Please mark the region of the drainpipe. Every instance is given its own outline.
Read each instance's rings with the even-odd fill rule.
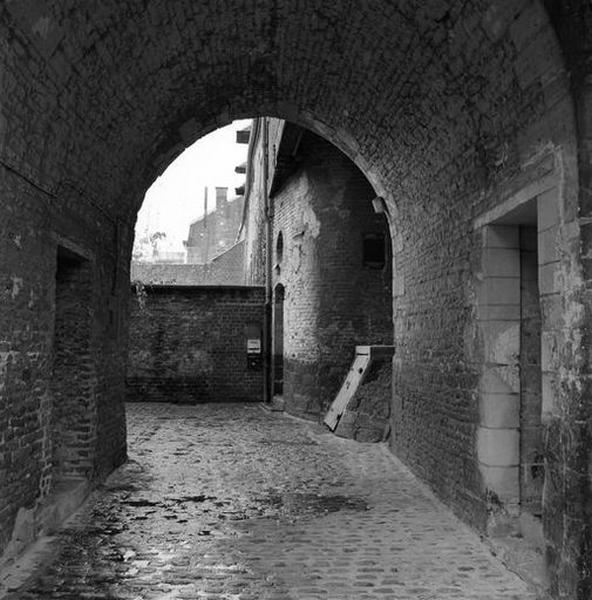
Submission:
[[[273,396],[271,377],[272,372],[271,333],[272,309],[272,255],[273,251],[272,228],[272,208],[269,193],[269,127],[268,118],[262,117],[263,135],[263,146],[264,150],[263,163],[264,200],[265,204],[265,245],[266,249],[265,280],[265,295],[264,318],[263,344],[264,356],[264,403],[271,404]]]

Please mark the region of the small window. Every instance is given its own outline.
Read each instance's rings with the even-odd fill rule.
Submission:
[[[363,263],[365,267],[377,269],[381,269],[385,267],[386,257],[385,236],[382,234],[370,233],[363,236]]]
[[[277,238],[276,247],[276,261],[278,265],[282,262],[283,256],[284,245],[283,240],[283,235],[281,231],[280,231]]]

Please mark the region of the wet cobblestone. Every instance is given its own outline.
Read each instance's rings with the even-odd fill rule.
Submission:
[[[128,406],[128,436],[130,461],[109,478],[53,541],[53,561],[34,573],[25,585],[5,595],[7,600],[183,600],[198,599],[221,600],[358,600],[535,599],[535,594],[514,574],[506,570],[473,533],[446,510],[380,445],[362,444],[337,438],[319,426],[265,411],[254,405],[204,405],[195,407],[160,404],[135,404]]]

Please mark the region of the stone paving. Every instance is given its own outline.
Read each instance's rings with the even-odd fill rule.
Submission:
[[[474,533],[452,516],[382,445],[359,443],[338,438],[319,426],[267,411],[256,405],[200,405],[136,404],[128,406],[129,463],[118,469],[52,541],[52,560],[34,572],[25,584],[5,595],[6,600],[86,599],[135,600],[258,600],[355,600],[536,599],[535,593],[520,579],[504,567]]]

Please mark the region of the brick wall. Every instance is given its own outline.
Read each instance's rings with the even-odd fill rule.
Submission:
[[[0,293],[0,527],[0,553],[9,557],[33,539],[45,525],[46,507],[51,505],[61,484],[69,480],[83,478],[90,482],[100,479],[125,459],[125,424],[122,402],[124,384],[122,363],[125,346],[123,331],[127,302],[120,302],[120,282],[129,278],[124,252],[130,230],[91,206],[82,209],[79,196],[65,189],[58,207],[48,190],[39,189],[9,170],[0,169],[0,190],[4,199],[0,206],[0,253],[3,284]],[[67,268],[69,260],[64,255],[72,257],[81,270]],[[105,247],[102,242],[118,238],[120,244]]]
[[[284,395],[289,411],[317,416],[324,414],[337,393],[353,359],[355,346],[363,344],[391,344],[393,334],[390,260],[385,260],[385,268],[377,269],[363,265],[363,234],[377,233],[385,236],[386,248],[390,245],[385,217],[374,213],[371,203],[374,193],[364,177],[350,161],[329,143],[311,133],[304,133],[298,153],[303,157],[299,168],[274,198],[274,241],[282,231],[284,248],[280,271],[274,278],[285,286],[284,369]]]
[[[250,369],[247,363],[247,326],[262,327],[263,303],[263,292],[260,288],[177,286],[149,286],[144,288],[140,302],[136,293],[132,293],[127,375],[127,399],[131,401],[153,401],[197,403],[212,401],[261,401],[263,382],[262,369]]]
[[[93,404],[96,382],[96,374],[91,355],[91,324],[88,308],[92,291],[90,265],[88,261],[59,249],[57,260],[55,302],[54,354],[51,388],[53,398],[51,416],[52,462],[55,485],[72,478],[89,478],[92,473],[94,446],[96,442],[96,409]]]
[[[276,168],[275,193],[273,197],[273,286],[282,285],[284,290],[283,317],[283,395],[287,411],[313,418],[320,418],[334,398],[349,368],[357,344],[390,344],[392,340],[390,259],[387,255],[390,245],[385,217],[375,213],[372,207],[373,191],[363,175],[350,160],[332,145],[310,132],[302,132],[290,125],[297,133],[292,136],[298,140],[298,165],[281,172]],[[364,235],[377,234],[384,236],[384,267],[379,269],[364,265],[363,249]],[[263,210],[262,181],[257,179],[259,186],[250,196],[252,223],[262,222],[256,218]],[[271,146],[279,149],[280,137],[274,145],[273,140],[281,122],[272,119],[270,141]],[[249,235],[256,237],[261,235],[261,227],[256,225]],[[252,166],[260,178],[261,162],[252,162]],[[253,155],[260,161],[263,150],[259,145]],[[278,239],[281,233],[282,251],[278,257]],[[272,157],[272,164],[279,164],[280,158]],[[292,134],[286,129],[285,136]]]
[[[241,234],[244,238],[245,246],[245,269],[247,282],[251,285],[264,285],[266,280],[265,267],[266,247],[265,224],[265,211],[263,203],[263,196],[264,184],[262,167],[264,158],[263,138],[259,120],[254,120],[251,128],[245,201],[247,208]]]
[[[167,285],[245,285],[245,271],[244,267],[245,253],[244,242],[239,242],[206,264],[165,264],[132,262],[130,276],[132,282],[139,281],[144,284]]]

